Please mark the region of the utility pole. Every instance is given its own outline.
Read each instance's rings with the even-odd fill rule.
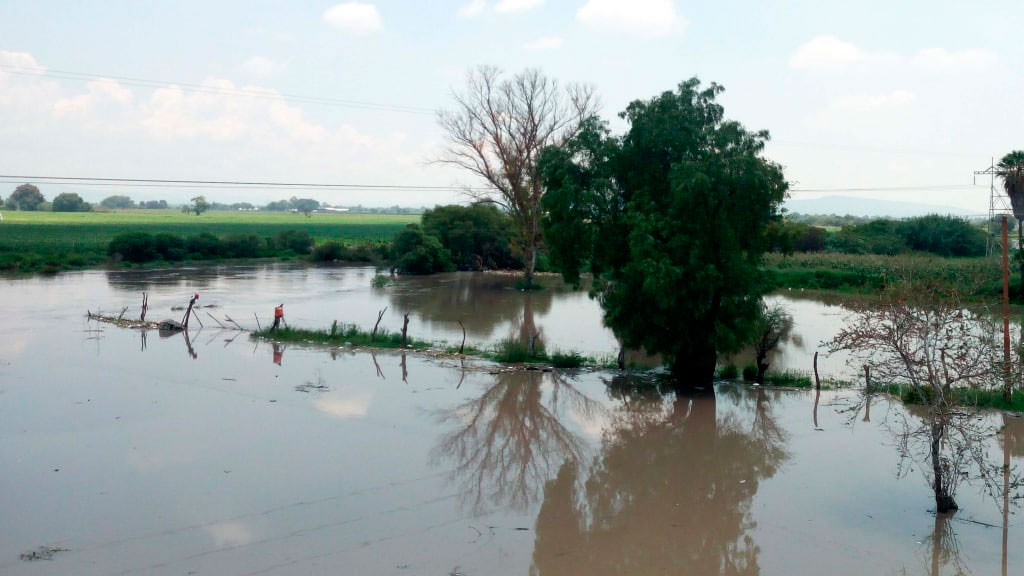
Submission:
[[[1006,403],[1010,404],[1012,393],[1010,342],[1009,268],[1008,259],[1008,226],[1007,217],[1004,213],[1001,218],[1002,260],[1003,304],[1003,334],[1004,356],[1004,384],[1003,397]]]

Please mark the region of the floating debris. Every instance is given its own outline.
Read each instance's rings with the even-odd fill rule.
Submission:
[[[55,555],[60,552],[66,551],[69,549],[55,546],[41,546],[35,550],[21,553],[19,557],[22,561],[31,562],[31,561],[46,560],[52,561]]]

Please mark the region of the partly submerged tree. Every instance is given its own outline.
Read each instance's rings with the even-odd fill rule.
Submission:
[[[440,241],[435,237],[427,233],[417,224],[409,224],[395,236],[392,247],[392,256],[393,266],[399,273],[419,275],[453,271],[455,267],[451,260],[450,252],[442,246]]]
[[[755,381],[763,385],[766,372],[769,366],[768,357],[777,347],[792,322],[792,318],[781,304],[772,304],[762,303],[759,314],[755,321],[753,344],[757,373]]]
[[[1002,355],[994,336],[998,332],[989,315],[971,313],[962,306],[957,292],[951,288],[908,283],[890,288],[880,301],[858,301],[847,304],[854,312],[848,323],[829,344],[830,351],[849,351],[852,363],[870,366],[873,381],[905,387],[905,398],[920,402],[924,408],[910,411],[921,420],[918,426],[907,421],[897,440],[904,456],[919,461],[933,489],[937,510],[942,513],[958,509],[954,496],[959,483],[973,474],[978,476],[991,488],[998,492],[996,480],[1003,469],[986,463],[987,441],[996,432],[985,415],[958,405],[958,388],[997,389],[1004,378]]]
[[[568,281],[577,281],[579,272],[588,266],[595,278],[594,291],[604,308],[605,322],[626,345],[664,355],[681,388],[711,384],[719,352],[734,351],[747,341],[761,302],[758,263],[768,244],[764,230],[776,218],[788,186],[780,166],[760,156],[769,133],[747,131],[740,123],[724,119],[724,108],[714,100],[723,89],[714,83],[705,89],[695,77],[650,100],[632,102],[621,115],[631,126],[623,137],[612,136],[603,123],[593,117],[563,147],[546,149],[541,162],[541,175],[547,186],[544,225],[553,260]]]
[[[557,146],[576,133],[582,121],[594,112],[597,103],[590,86],[571,84],[563,90],[556,81],[545,76],[539,70],[529,69],[505,79],[496,67],[483,66],[469,72],[465,91],[454,95],[454,110],[439,112],[439,122],[447,137],[448,147],[438,161],[465,169],[485,182],[486,190],[469,192],[476,199],[494,202],[509,212],[515,220],[518,234],[517,242],[522,255],[526,285],[532,285],[538,250],[542,243],[541,200],[546,189],[538,170],[538,160],[542,149],[548,146]]]
[[[997,165],[998,173],[1003,181],[1004,190],[1010,199],[1014,215],[1017,221],[1018,245],[1018,260],[1022,286],[1022,293],[1024,293],[1024,233],[1021,228],[1024,224],[1024,150],[1016,150],[1005,155]]]
[[[17,187],[7,200],[7,206],[16,210],[23,211],[37,211],[45,202],[45,198],[38,188],[32,184],[22,184]]]
[[[424,212],[422,218],[422,227],[428,233],[437,237],[445,248],[451,252],[454,263],[461,270],[482,270],[519,268],[521,264],[510,251],[514,235],[514,224],[510,216],[489,203],[478,203],[470,206],[451,205],[437,206]]]

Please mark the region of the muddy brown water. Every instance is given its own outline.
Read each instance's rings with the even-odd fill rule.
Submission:
[[[815,418],[813,394],[721,384],[714,396],[677,397],[636,393],[616,374],[496,373],[494,365],[413,355],[278,347],[212,328],[206,312],[250,325],[253,311],[266,318],[283,300],[288,321],[303,326],[348,320],[372,327],[378,309],[390,307],[383,324],[393,326],[409,311],[415,336],[453,341],[462,337],[452,318],[463,319],[471,343],[492,342],[520,329],[528,314],[552,346],[610,355],[616,346],[585,294],[554,286],[527,299],[500,276],[460,275],[408,280],[380,291],[369,287],[373,269],[308,268],[273,265],[173,271],[90,272],[0,281],[4,315],[0,337],[0,574],[466,574],[564,575],[581,574],[1003,574],[1003,518],[999,502],[969,484],[957,494],[962,510],[949,519],[935,516],[928,486],[916,464],[898,474],[900,459],[889,430],[904,410],[877,397],[869,412],[850,413],[852,391],[822,392]],[[168,337],[86,322],[84,310],[137,313],[140,290],[150,292],[150,319],[181,316],[169,310],[199,290],[205,329]],[[805,370],[814,347],[842,322],[840,307],[780,294],[795,313],[795,330],[776,362]],[[1024,419],[1006,418],[1007,434],[991,442],[991,457],[1024,465]],[[1006,574],[1024,572],[1024,544],[1019,508],[1007,519]],[[22,560],[19,556],[41,550],[50,559]]]

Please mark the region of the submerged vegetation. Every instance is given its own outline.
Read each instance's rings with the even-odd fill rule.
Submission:
[[[265,329],[251,333],[253,337],[279,341],[322,345],[385,348],[423,350],[431,348],[433,344],[408,337],[404,339],[400,332],[391,332],[387,330],[380,330],[375,333],[364,330],[353,324],[339,324],[335,323],[330,329],[312,329],[285,327],[275,330]]]

